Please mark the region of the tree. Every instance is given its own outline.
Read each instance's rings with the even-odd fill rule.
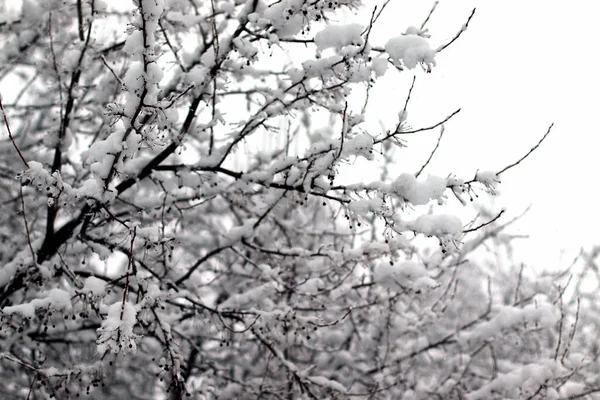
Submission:
[[[568,395],[566,381],[579,379],[579,363],[571,357],[561,330],[560,293],[551,283],[543,287],[520,272],[511,284],[468,257],[485,243],[503,238],[497,215],[481,211],[469,225],[443,211],[447,202],[467,203],[482,192],[493,194],[500,176],[530,154],[496,172],[477,172],[473,178],[421,176],[429,160],[415,173],[390,173],[388,168],[411,134],[443,128],[455,113],[425,128],[410,128],[407,110],[410,92],[394,126],[380,133],[364,130],[368,100],[356,110],[349,103],[350,93],[369,89],[383,74],[397,74],[402,80],[410,69],[435,70],[435,57],[464,33],[473,14],[450,42],[432,47],[425,22],[382,44],[370,43],[369,35],[388,2],[374,8],[368,25],[330,23],[331,16],[359,6],[359,0],[295,0],[261,1],[134,0],[132,7],[107,6],[102,0],[45,1],[25,0],[21,10],[9,13],[0,24],[3,86],[12,88],[0,101],[6,135],[0,148],[1,249],[0,298],[1,391],[6,398],[69,398],[86,395],[95,398],[341,398],[555,398]],[[381,178],[373,183],[341,181],[339,173],[357,158],[381,166]],[[280,63],[282,53],[299,57],[306,47],[313,52],[304,60]],[[323,116],[332,121],[325,130],[314,127]],[[274,138],[275,146],[260,146],[262,138]]]

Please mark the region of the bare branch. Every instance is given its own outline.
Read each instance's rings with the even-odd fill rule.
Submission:
[[[503,208],[493,219],[492,219],[474,228],[463,230],[463,233],[467,233],[476,231],[486,226],[491,224],[500,218],[501,216],[505,211]]]
[[[553,122],[548,128],[546,132],[537,144],[530,149],[525,155],[515,162],[507,166],[495,174],[499,175],[505,172],[511,168],[519,164],[528,157],[531,153],[537,149],[546,138],[550,132],[554,124]]]
[[[433,13],[437,7],[439,3],[439,0],[435,0],[426,18],[423,22],[420,27],[420,30],[423,31],[423,30],[429,21]]]
[[[3,118],[10,140],[18,154],[21,160],[27,169],[28,167],[29,169],[29,164],[28,164],[16,143],[12,134],[9,124],[5,109],[4,108],[2,101],[2,97],[0,95],[0,110],[2,113]]]
[[[426,167],[432,159],[440,144],[442,136],[443,136],[445,129],[444,125],[442,125],[440,130],[440,134],[438,138],[435,146],[431,153],[426,161],[415,175],[415,177],[419,177],[422,172]]]
[[[32,245],[31,238],[28,221],[27,220],[26,211],[23,193],[22,186],[21,184],[19,187],[22,212],[23,219],[24,225],[26,232],[27,241],[32,257],[32,261],[35,265],[36,261],[36,255]]]
[[[436,53],[439,53],[445,49],[457,40],[462,34],[464,32],[468,29],[468,26],[475,13],[476,9],[474,7],[471,13],[466,22],[457,33],[449,42],[444,45],[441,46],[436,49]]]
[[[412,134],[420,132],[432,130],[444,124],[461,111],[460,108],[453,112],[443,120],[429,127],[421,128],[413,130],[403,131],[396,131],[392,133],[386,135],[382,138],[375,140],[375,144],[380,143],[390,138],[394,137],[398,135],[403,135]]]

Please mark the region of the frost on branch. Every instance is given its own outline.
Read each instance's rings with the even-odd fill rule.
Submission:
[[[102,355],[107,352],[117,353],[122,352],[122,353],[135,352],[137,349],[137,344],[140,336],[134,333],[134,327],[136,323],[137,312],[134,306],[128,302],[125,303],[118,301],[109,306],[107,315],[100,328],[98,327],[97,352]]]
[[[429,276],[429,274],[424,266],[412,261],[406,261],[398,265],[392,265],[387,262],[381,262],[375,267],[374,274],[374,279],[384,287],[389,288],[396,291],[401,290],[408,290],[420,292],[429,288],[433,288],[437,286],[437,282]]]
[[[425,205],[431,200],[436,200],[441,199],[445,192],[447,185],[447,179],[429,175],[426,181],[418,181],[413,174],[403,173],[390,185],[390,191],[392,192],[402,199],[414,205]]]
[[[360,24],[351,24],[349,25],[331,25],[322,30],[315,35],[315,43],[318,51],[322,51],[325,49],[333,47],[340,48],[350,45],[357,46],[363,46],[364,41],[361,35],[364,29]]]
[[[106,288],[106,284],[104,281],[93,276],[91,276],[85,279],[83,288],[81,290],[82,293],[89,294],[93,296],[102,296],[105,292]]]
[[[41,309],[56,311],[68,311],[71,307],[71,297],[68,292],[61,289],[56,289],[52,289],[42,298],[35,299],[29,302],[3,308],[2,312],[7,315],[15,314],[19,314],[27,318],[34,318],[36,310]]]
[[[547,360],[544,362],[527,364],[509,372],[501,373],[498,377],[474,392],[469,393],[466,397],[467,400],[482,400],[492,398],[501,394],[507,398],[516,396],[521,397],[532,396],[537,392],[539,392],[539,388],[545,386],[546,382],[559,379],[568,374],[568,370],[554,360]],[[552,398],[556,399],[560,398],[559,392],[554,387],[547,390],[545,398]]]
[[[409,69],[413,69],[419,64],[424,64],[429,71],[432,66],[436,65],[434,57],[436,52],[430,46],[427,40],[421,36],[415,34],[411,32],[401,36],[390,39],[385,45],[385,49],[395,65],[401,66],[402,65]]]
[[[440,116],[428,109],[413,110],[413,87],[394,95],[393,103],[374,109],[372,101],[384,75],[394,84],[429,78],[415,67],[435,74],[436,53],[447,48],[465,29],[444,45],[421,24],[391,38],[377,16],[388,8],[366,9],[367,19],[353,23],[343,19],[361,5],[357,0],[138,0],[126,2],[28,0],[0,22],[0,136],[0,176],[0,392],[7,398],[134,398],[346,399],[462,398],[572,396],[600,386],[591,351],[575,351],[575,345],[588,350],[597,329],[593,296],[584,297],[581,308],[567,298],[566,275],[537,278],[530,269],[509,258],[511,237],[505,216],[484,207],[505,172],[527,157],[507,166],[462,164],[476,173],[469,177],[452,175],[457,165],[446,164],[438,175],[429,172],[436,149],[417,157],[425,163],[407,166],[415,134],[427,139],[453,130],[455,112]],[[411,115],[430,115],[427,125],[415,127]],[[578,316],[588,321],[579,338]]]

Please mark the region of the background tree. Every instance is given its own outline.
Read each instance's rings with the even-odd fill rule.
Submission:
[[[369,89],[386,72],[403,80],[407,70],[435,71],[435,57],[465,32],[473,13],[450,41],[433,46],[424,23],[379,44],[368,39],[387,3],[375,7],[367,24],[330,24],[330,17],[361,6],[358,0],[199,1],[193,0],[135,0],[132,5],[108,5],[101,0],[45,1],[26,0],[1,21],[1,83],[7,88],[0,103],[7,137],[0,146],[0,219],[1,391],[6,398],[68,398],[87,395],[96,398],[347,398],[560,398],[587,390],[580,372],[586,363],[569,352],[573,334],[563,335],[560,286],[532,281],[521,271],[507,280],[506,270],[490,268],[469,258],[487,241],[505,241],[498,215],[480,211],[468,225],[443,211],[447,202],[467,204],[482,192],[493,193],[500,176],[534,151],[497,172],[477,172],[473,178],[421,176],[435,150],[417,172],[391,173],[394,156],[405,151],[409,135],[441,128],[459,111],[424,128],[411,128],[407,113],[411,92],[399,107],[397,124],[377,132],[367,130]],[[340,178],[349,161],[364,160],[381,168],[381,177],[372,183]],[[363,93],[364,103],[355,108],[350,101],[351,91]],[[319,129],[319,120],[331,123]]]

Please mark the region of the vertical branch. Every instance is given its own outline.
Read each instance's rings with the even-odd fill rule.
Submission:
[[[430,162],[438,149],[442,138],[445,131],[445,126],[441,125],[440,135],[439,136],[436,144],[434,148],[430,154],[428,159],[427,160],[422,166],[418,172],[414,176],[418,178],[420,175]]]
[[[53,163],[52,172],[60,168],[61,150],[60,148],[63,135],[62,127],[64,123],[65,114],[63,104],[62,83],[54,49],[54,44],[52,28],[52,13],[50,12],[48,16],[48,32],[50,48],[54,69],[56,74],[60,107],[61,124],[61,128],[59,132],[59,141],[56,148],[54,161]],[[46,225],[46,237],[49,238],[54,235],[54,225],[58,206],[57,202],[53,202],[51,206],[48,207],[48,211]],[[78,6],[78,14],[82,9]]]
[[[564,324],[565,315],[563,307],[562,292],[560,296],[558,299],[561,315],[559,322],[558,331],[558,338],[554,356],[554,360],[557,360],[560,350],[562,342],[563,322]],[[560,286],[559,289],[560,291]]]
[[[134,243],[136,236],[136,227],[134,227],[132,234],[129,253],[128,264],[126,272],[126,280],[125,287],[123,292],[122,307],[121,306],[120,320],[123,319],[126,301],[127,296],[129,288],[130,280],[130,271],[134,260],[133,255]]]
[[[416,79],[416,75],[414,75],[413,78],[405,103],[403,110],[403,113],[406,113],[407,109],[414,87]]]
[[[84,31],[83,24],[82,5],[81,0],[77,0],[77,7],[78,27],[78,32],[80,41],[84,41]]]
[[[576,331],[579,320],[580,308],[580,298],[581,297],[577,296],[576,301],[576,306],[575,319],[572,325],[571,326],[571,331],[569,335],[568,340],[566,343],[566,345],[561,358],[561,363],[564,363],[564,360],[568,353],[571,345],[573,341]]]
[[[53,65],[56,75],[57,80],[58,92],[60,103],[60,115],[63,116],[64,114],[63,104],[62,85],[62,81],[60,75],[56,58],[56,54],[54,48],[54,43],[52,29],[52,13],[50,12],[48,16],[48,31],[50,52],[52,56]]]
[[[439,3],[439,0],[436,0],[433,4],[426,18],[420,27],[420,31],[422,31],[426,28],[425,27],[429,21],[433,13],[436,9]]]
[[[347,125],[347,112],[348,104],[346,101],[345,104],[343,114],[342,127],[339,151],[335,159],[339,159],[342,153],[344,144],[344,137],[347,132],[346,133]]]
[[[61,98],[61,118],[57,144],[56,145],[51,169],[52,173],[56,172],[60,172],[62,164],[62,144],[71,120],[71,114],[74,110],[76,97],[74,93],[75,89],[78,85],[82,72],[82,66],[85,54],[90,42],[92,31],[92,21],[89,22],[87,32],[87,36],[74,70],[71,76],[71,80],[67,92],[67,99],[63,112],[62,109],[62,91],[59,90]],[[58,210],[58,206],[56,202],[48,209],[46,221],[46,231],[44,241],[42,248],[46,247],[47,243],[53,240],[55,234],[54,227],[56,217]],[[92,7],[91,12],[93,16],[95,11],[93,0],[91,4]],[[52,41],[52,33],[50,29],[49,35]]]
[[[219,55],[219,39],[218,32],[216,24],[216,14],[214,0],[211,0],[212,16],[212,25],[213,41],[215,49],[215,63],[216,65]],[[216,114],[216,93],[217,87],[216,76],[213,82],[213,88],[211,101],[212,105],[212,121],[214,121]],[[210,127],[209,156],[211,155],[214,147],[214,125],[211,121]]]
[[[9,138],[11,141],[20,158],[26,167],[27,168],[29,168],[29,166],[23,155],[17,145],[12,134],[6,114],[6,112],[2,103],[2,99],[0,95],[0,111],[2,114],[4,122],[8,132]]]
[[[36,261],[36,256],[32,246],[30,232],[27,219],[26,216],[26,211],[23,193],[22,186],[21,184],[19,188],[20,193],[20,197],[22,209],[22,213],[27,239],[28,245],[32,255],[32,261],[35,265]]]

